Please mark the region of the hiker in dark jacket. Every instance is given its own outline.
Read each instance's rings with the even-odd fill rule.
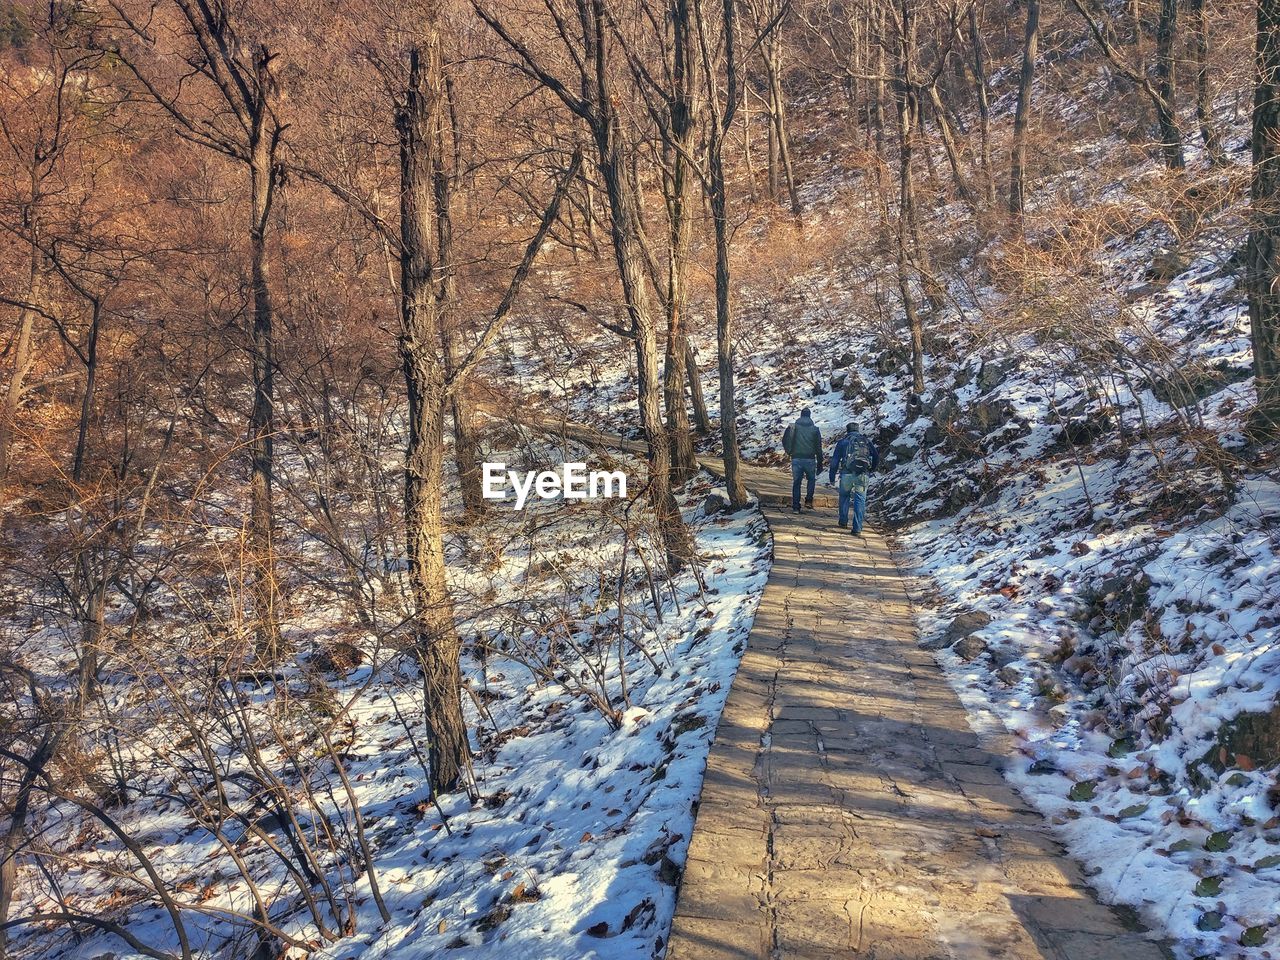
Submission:
[[[805,505],[812,510],[817,473],[822,467],[822,441],[820,431],[811,418],[810,409],[806,407],[802,411],[800,417],[784,431],[783,440],[784,449],[790,457],[793,477],[792,498],[792,510],[798,514],[801,510],[800,492],[802,479],[807,479]]]
[[[840,475],[839,498],[839,523],[842,529],[850,521],[850,506],[852,506],[852,521],[851,532],[855,535],[861,535],[865,517],[868,474],[879,464],[879,454],[873,442],[858,431],[856,423],[849,423],[846,427],[846,433],[837,443],[831,459],[828,482],[834,483],[838,471]]]

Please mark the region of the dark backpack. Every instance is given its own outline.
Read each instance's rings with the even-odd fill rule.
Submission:
[[[784,431],[782,442],[784,451],[790,456],[794,455],[795,441],[795,434],[794,425],[788,425]]]
[[[863,474],[870,472],[872,468],[872,450],[870,441],[865,437],[859,434],[853,434],[847,440],[840,468],[842,473]]]

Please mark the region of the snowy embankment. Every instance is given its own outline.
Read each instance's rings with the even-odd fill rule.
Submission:
[[[560,652],[541,645],[557,643],[557,630],[537,640],[543,664],[573,675],[565,684],[536,678],[522,658],[493,657],[471,668],[469,686],[485,706],[483,717],[472,714],[485,748],[475,762],[483,803],[473,806],[460,796],[445,801],[446,833],[439,815],[395,788],[384,756],[368,772],[384,792],[368,810],[395,840],[384,844],[378,870],[398,902],[396,922],[389,931],[343,943],[325,956],[340,958],[522,957],[573,960],[645,960],[661,953],[675,907],[675,887],[686,855],[705,759],[767,576],[771,540],[757,510],[703,516],[701,507],[686,509],[703,563],[704,591],[688,571],[669,585],[658,584],[662,615],[655,614],[644,569],[633,554],[624,565],[621,540],[602,536],[599,518],[565,518],[534,555],[516,557],[484,575],[498,584],[509,574],[520,595],[560,603],[573,628],[559,637]],[[625,639],[618,636],[616,613],[617,576],[625,568],[629,613]],[[520,640],[501,614],[475,620],[471,629]],[[592,699],[603,688],[619,712],[616,729]],[[548,512],[570,512],[559,503],[535,509],[530,524],[546,524]],[[710,490],[706,481],[693,481],[685,505]],[[501,588],[494,608],[513,602]],[[412,758],[401,754],[399,766],[412,766]],[[572,645],[588,653],[575,661]]]
[[[426,787],[420,682],[411,659],[370,635],[364,640],[332,593],[297,585],[290,602],[304,612],[286,627],[301,664],[260,682],[236,683],[206,669],[219,657],[196,636],[173,640],[171,664],[107,670],[103,697],[116,705],[120,764],[134,771],[127,800],[110,813],[147,854],[167,887],[194,907],[183,912],[187,935],[201,955],[254,955],[254,930],[233,916],[267,903],[273,925],[309,946],[286,953],[329,958],[536,958],[646,960],[662,953],[692,825],[705,759],[767,576],[772,541],[757,509],[727,513],[704,475],[686,485],[680,503],[696,542],[698,565],[665,582],[644,501],[532,501],[521,512],[499,503],[485,520],[449,538],[448,557],[464,643],[464,709],[474,734],[477,801],[460,792],[435,803]],[[144,884],[126,880],[137,869],[117,838],[70,805],[54,803],[41,836],[60,868],[58,895],[79,912],[105,917],[155,949],[178,952],[174,924]],[[342,909],[326,947],[285,866],[296,843],[284,817],[294,817],[320,863],[332,864],[327,844],[351,839],[353,801],[358,805],[389,921],[382,922],[371,883],[349,859],[327,876],[321,892]],[[8,947],[15,958],[140,957],[109,932],[92,932],[73,943],[65,925],[30,924],[14,930]],[[585,458],[584,451],[545,448],[536,436],[521,436],[511,464]],[[18,896],[24,914],[59,911],[32,873]],[[289,815],[272,814],[274,797],[249,789],[265,775],[294,798]],[[208,747],[209,772],[183,754],[195,736]],[[252,756],[245,756],[239,719],[259,730]],[[219,793],[211,795],[208,774],[216,768]],[[386,558],[392,584],[401,564]],[[320,729],[337,745],[324,750]],[[626,464],[634,479],[644,465]]]

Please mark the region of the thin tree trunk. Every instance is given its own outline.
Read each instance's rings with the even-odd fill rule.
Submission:
[[[46,727],[40,742],[28,760],[24,763],[14,791],[12,804],[3,840],[0,844],[0,960],[7,956],[7,933],[6,928],[18,881],[18,857],[28,844],[27,824],[29,819],[32,793],[36,788],[36,781],[56,752],[61,741],[71,727],[67,724],[59,724],[55,733],[53,725]]]
[[[589,242],[594,259],[599,260],[600,256],[600,251],[596,233],[595,194],[594,187],[589,178],[584,176],[583,180],[584,188],[584,210],[585,232]]]
[[[1161,139],[1161,148],[1170,169],[1180,169],[1185,165],[1181,134],[1176,113],[1176,68],[1173,48],[1176,38],[1176,32],[1178,0],[1161,0],[1161,11],[1157,27],[1156,44],[1156,68],[1158,97],[1155,102]]]
[[[918,245],[912,165],[915,137],[919,121],[919,103],[913,78],[913,65],[915,53],[915,25],[911,5],[914,0],[901,0],[898,74],[900,91],[899,100],[899,207],[897,249],[897,268],[899,291],[909,330],[913,391],[918,395],[925,391],[923,367],[923,330],[911,285],[913,263]]]
[[[741,476],[734,375],[732,310],[730,300],[729,239],[728,235],[727,188],[722,152],[723,146],[722,135],[713,132],[709,160],[712,215],[714,223],[716,255],[715,285],[717,321],[717,354],[721,435],[726,487],[731,506],[736,510],[746,506],[749,498]]]
[[[473,404],[464,385],[450,393],[450,412],[454,442],[454,455],[465,521],[472,522],[485,514],[486,502],[483,497],[480,441]],[[460,358],[456,331],[446,331],[443,337],[446,375],[451,377]]]
[[[735,0],[723,0],[720,6],[725,74],[723,103],[717,89],[717,70],[712,51],[714,42],[704,15],[702,0],[692,0],[705,82],[712,95],[709,100],[711,115],[707,148],[707,187],[712,213],[716,254],[715,281],[718,382],[722,451],[727,495],[733,509],[742,509],[750,500],[741,475],[741,456],[738,438],[733,353],[733,321],[730,296],[729,237],[727,182],[723,156],[726,135],[730,130],[743,93],[737,70],[737,17]]]
[[[1163,0],[1158,35],[1157,83],[1153,84],[1142,67],[1140,57],[1138,68],[1133,67],[1118,49],[1110,19],[1094,8],[1093,0],[1069,0],[1083,19],[1111,64],[1146,96],[1156,115],[1161,141],[1161,150],[1167,167],[1176,170],[1184,166],[1182,139],[1174,99],[1174,72],[1172,50],[1176,25],[1176,0]]]
[[[669,571],[677,572],[691,559],[692,545],[671,488],[669,439],[662,418],[657,329],[648,290],[644,255],[640,246],[636,195],[626,169],[617,119],[610,106],[603,105],[604,116],[596,131],[599,166],[609,203],[613,244],[636,353],[638,404],[642,428],[648,445],[648,491],[664,543]]]
[[[277,131],[269,122],[269,105],[261,99],[253,119],[249,160],[251,200],[250,240],[253,306],[251,341],[253,399],[249,424],[251,469],[250,546],[254,564],[251,583],[258,653],[271,664],[277,662],[282,654],[278,617],[279,596],[274,553],[273,471],[275,347],[273,333],[274,316],[270,285],[270,269],[266,238],[275,192]],[[268,74],[270,58],[262,47],[254,55],[262,97],[274,86]]]
[[[26,392],[26,378],[35,362],[35,326],[37,313],[35,309],[25,307],[20,309],[17,336],[14,342],[10,380],[5,389],[3,405],[0,409],[0,485],[8,475],[13,434],[21,401]],[[37,241],[32,243],[30,273],[27,288],[27,302],[34,305],[41,295],[40,258]]]
[[[887,243],[889,228],[889,189],[886,182],[886,122],[886,84],[884,78],[886,70],[886,0],[879,0],[876,4],[877,25],[875,46],[876,50],[875,79],[873,87],[872,114],[874,140],[875,172],[876,193],[879,207],[878,215],[881,232]]]
[[[980,154],[984,197],[987,204],[991,207],[995,203],[993,174],[990,145],[990,105],[984,44],[977,20],[977,2],[970,4],[968,11],[968,23],[972,49],[975,86],[980,122]]]
[[[781,83],[781,52],[775,52],[769,59],[770,66],[768,73],[771,106],[770,116],[774,126],[777,151],[792,213],[797,220],[802,217],[802,210],[787,132],[785,96]]]
[[[685,329],[687,294],[686,276],[692,233],[692,218],[689,206],[691,187],[689,160],[695,147],[698,93],[692,60],[694,52],[688,0],[673,0],[670,8],[673,33],[672,90],[667,136],[671,139],[670,161],[671,175],[666,181],[669,231],[667,288],[665,297],[667,332],[663,389],[671,451],[672,479],[682,484],[696,472],[697,467],[685,393],[687,340]]]
[[[698,433],[704,436],[710,432],[710,421],[697,362],[696,352],[691,342],[686,335],[684,346],[685,356],[685,367],[688,381],[690,400],[693,410],[693,421]]]
[[[1196,99],[1196,113],[1199,129],[1206,153],[1212,165],[1223,165],[1227,160],[1213,117],[1213,104],[1209,81],[1208,59],[1209,55],[1209,39],[1204,0],[1190,0],[1191,23],[1193,38],[1193,61],[1195,69]]]
[[[1257,83],[1253,108],[1252,133],[1251,230],[1248,243],[1248,294],[1257,402],[1250,424],[1254,434],[1273,439],[1280,431],[1280,0],[1257,0],[1256,71]]]
[[[457,790],[471,757],[461,703],[460,639],[454,620],[453,602],[447,586],[442,515],[444,422],[448,398],[440,352],[441,321],[435,282],[436,268],[433,173],[437,170],[444,97],[439,28],[433,17],[428,23],[422,44],[411,52],[408,91],[396,118],[401,160],[401,330],[399,344],[409,404],[409,435],[405,459],[405,507],[408,574],[414,601],[414,646],[422,670],[426,724],[429,740],[430,784],[435,793]]]
[[[1014,123],[1010,179],[1009,208],[1011,215],[1020,222],[1025,210],[1026,154],[1026,144],[1038,51],[1040,0],[1027,0],[1023,53]]]
[[[961,170],[959,154],[941,96],[936,83],[929,86],[929,95],[933,110],[933,118],[940,134],[955,186],[957,196],[972,209],[973,203],[973,194],[968,185]]]

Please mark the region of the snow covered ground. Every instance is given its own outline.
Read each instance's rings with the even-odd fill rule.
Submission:
[[[461,604],[467,715],[479,748],[473,764],[480,800],[457,794],[434,806],[424,784],[420,683],[411,660],[371,641],[349,662],[324,661],[324,640],[350,621],[329,595],[305,590],[291,598],[308,612],[290,628],[315,655],[266,684],[201,681],[207,650],[179,648],[165,668],[108,669],[105,696],[115,704],[121,736],[118,761],[135,769],[129,802],[110,811],[179,896],[205,913],[183,913],[196,952],[252,953],[251,933],[224,911],[252,911],[252,893],[234,864],[235,855],[250,863],[274,923],[327,957],[645,959],[661,954],[692,825],[705,757],[766,578],[772,541],[756,510],[727,513],[706,504],[713,482],[704,476],[690,481],[680,500],[696,540],[699,563],[669,584],[649,578],[657,557],[641,505],[618,501],[533,501],[519,513],[501,503],[484,522],[451,539],[450,578]],[[266,844],[288,848],[288,832],[264,796],[247,787],[258,770],[236,741],[234,715],[248,716],[263,733],[258,763],[295,796],[302,829],[327,863],[325,831],[351,830],[350,802],[309,718],[326,715],[375,860],[376,878],[391,919],[382,923],[368,878],[350,863],[327,878],[354,931],[325,949],[279,857],[273,859]],[[178,947],[171,919],[138,885],[120,880],[139,869],[116,835],[64,802],[41,821],[41,840],[60,875],[59,895],[104,917],[123,921],[142,942],[167,951]],[[97,960],[139,956],[114,935],[90,931],[77,943],[66,938],[67,927],[30,924],[13,931],[12,956]],[[178,705],[209,694],[208,765],[221,771],[226,805],[245,818],[215,813],[230,844],[192,822],[190,811],[212,787],[199,761],[183,760],[192,734]],[[507,460],[592,459],[584,449],[558,450],[529,435]],[[25,913],[60,909],[30,874],[19,899]]]

